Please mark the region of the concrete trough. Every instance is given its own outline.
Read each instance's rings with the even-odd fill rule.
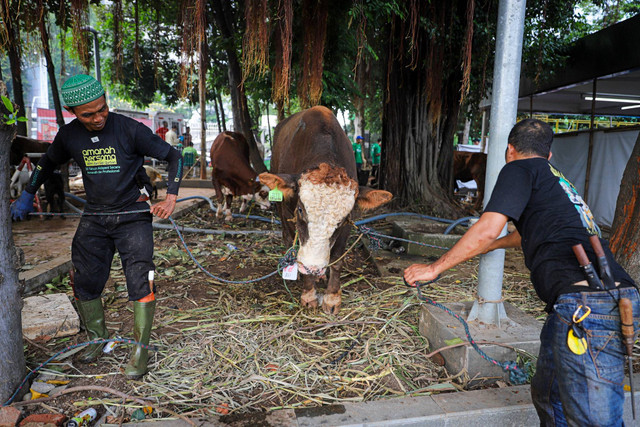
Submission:
[[[392,225],[392,234],[393,236],[438,247],[451,248],[461,237],[461,230],[464,227],[458,227],[450,234],[443,234],[449,224],[441,223],[425,219],[417,218],[403,218],[396,220],[390,221]],[[426,246],[415,243],[400,242],[405,249],[405,252],[409,255],[416,255],[430,257],[440,257],[443,253],[443,249]]]
[[[475,321],[469,323],[470,333],[474,340],[481,343],[479,347],[489,356],[501,362],[517,360],[518,353],[510,347],[518,349],[537,357],[540,344],[539,339],[542,323],[509,303],[504,303],[508,318],[499,327]],[[426,304],[422,308],[419,325],[420,333],[427,338],[431,351],[441,348],[459,340],[468,341],[462,323],[445,311],[432,305]],[[465,345],[445,350],[440,353],[444,358],[447,369],[454,375],[465,369],[470,378],[482,378],[488,383],[494,382],[498,380],[508,380],[508,374],[499,367],[481,357],[479,353],[469,345]],[[465,320],[474,301],[468,301],[444,305]]]

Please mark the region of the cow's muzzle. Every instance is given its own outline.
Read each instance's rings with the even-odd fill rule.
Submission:
[[[306,266],[300,263],[299,262],[299,267],[300,273],[307,275],[310,275],[317,276],[320,278],[324,278],[325,276],[326,271],[326,267],[324,267]]]

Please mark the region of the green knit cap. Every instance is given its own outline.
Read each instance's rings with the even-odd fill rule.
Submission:
[[[78,74],[68,79],[62,86],[61,93],[63,100],[66,106],[72,107],[86,104],[97,99],[105,94],[103,87],[96,79],[88,75],[82,74]]]

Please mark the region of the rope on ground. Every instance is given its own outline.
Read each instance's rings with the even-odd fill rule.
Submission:
[[[172,217],[168,217],[180,239],[186,251],[192,260],[200,270],[216,281],[232,284],[247,284],[257,282],[269,278],[279,273],[285,267],[294,263],[295,263],[295,253],[297,253],[290,248],[280,260],[277,269],[271,273],[258,278],[241,281],[228,280],[214,275],[205,269],[196,259],[188,247],[178,227]]]
[[[528,379],[528,375],[525,368],[518,366],[516,361],[511,361],[501,362],[488,356],[478,345],[471,335],[468,324],[462,317],[455,313],[447,307],[425,296],[422,292],[422,287],[434,282],[439,279],[428,282],[416,282],[417,295],[418,299],[441,309],[449,314],[461,322],[464,328],[467,339],[476,352],[483,358],[491,363],[500,367],[505,371],[509,373],[509,379],[512,384],[520,385],[526,383]]]
[[[127,344],[140,346],[148,350],[157,351],[157,346],[150,346],[130,339],[122,338],[114,338],[112,339],[101,339],[84,342],[68,346],[57,352],[38,366],[26,376],[11,397],[1,406],[6,406],[12,403],[15,398],[24,385],[25,385],[29,378],[54,360],[59,356],[73,349],[89,345],[98,344],[105,344],[110,342]]]

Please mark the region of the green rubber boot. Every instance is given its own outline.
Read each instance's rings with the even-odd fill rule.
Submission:
[[[156,300],[143,303],[137,301],[133,303],[134,307],[134,329],[133,333],[135,341],[147,345],[149,344],[152,326],[156,303]],[[148,349],[140,346],[135,346],[132,351],[130,361],[125,370],[125,375],[131,379],[140,379],[147,371],[148,353]]]
[[[108,339],[108,332],[105,325],[104,312],[101,298],[86,301],[76,300],[77,309],[87,333],[89,340]],[[95,361],[101,355],[104,344],[91,344],[86,346],[86,350],[77,358],[81,363],[89,363]]]

